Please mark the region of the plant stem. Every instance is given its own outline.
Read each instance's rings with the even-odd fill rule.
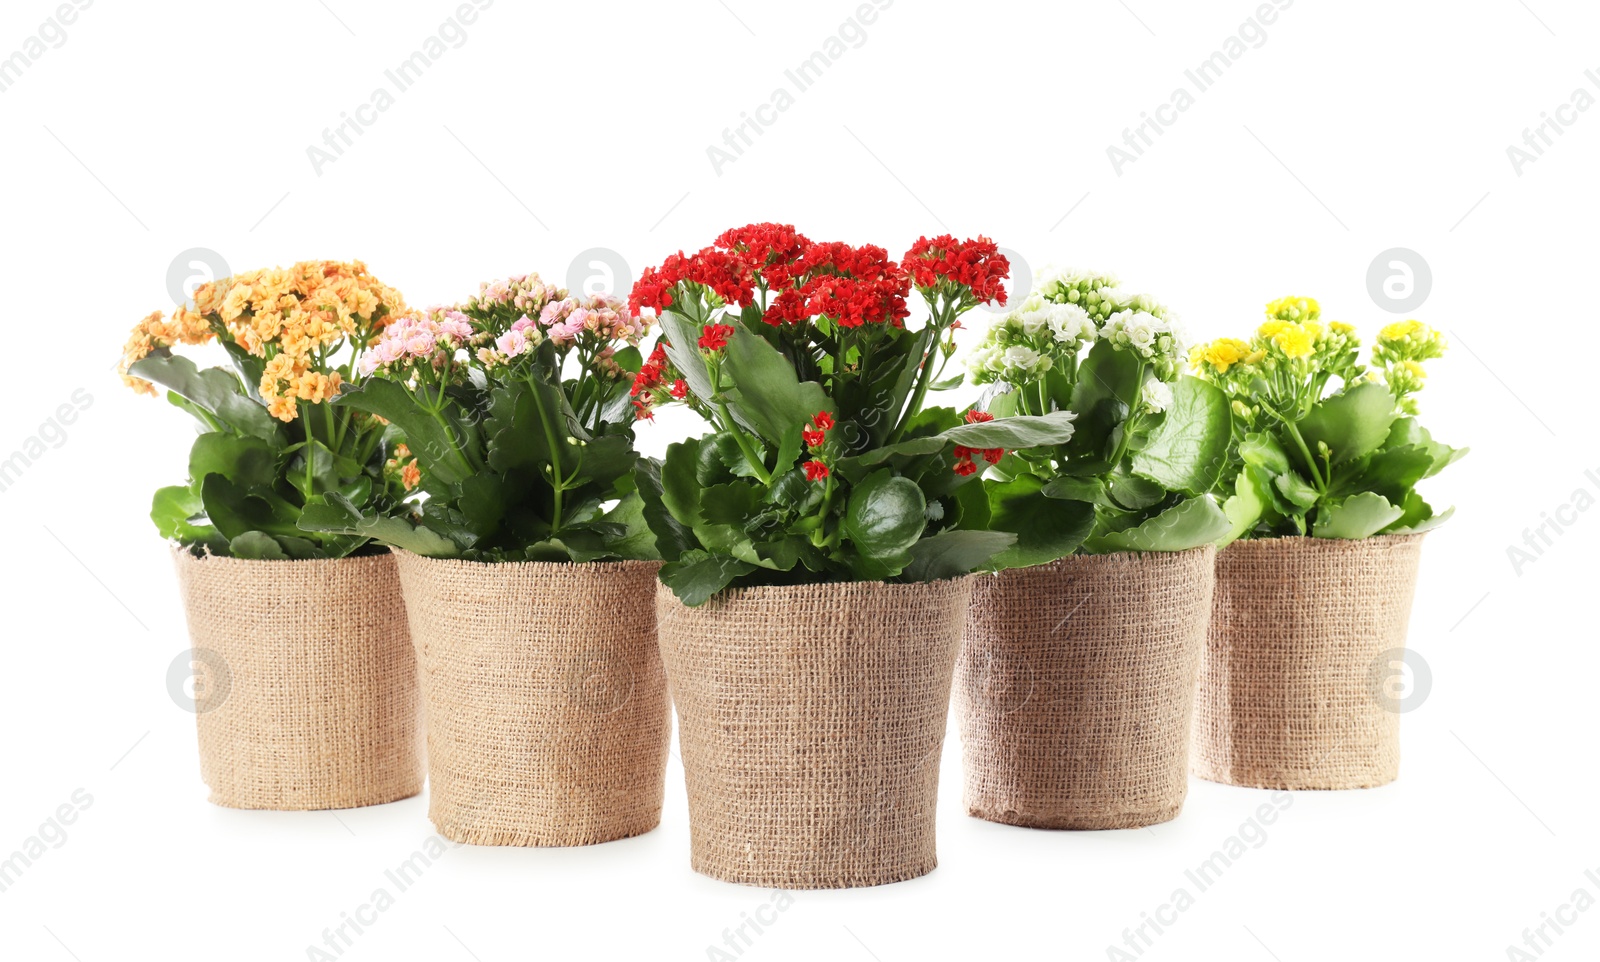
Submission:
[[[563,512],[563,496],[565,484],[561,469],[559,439],[546,411],[534,378],[531,373],[527,380],[534,404],[545,433],[551,460],[549,464],[550,478],[553,494],[553,512],[551,533],[552,537],[560,530]]]
[[[723,396],[720,374],[720,365],[713,359],[707,359],[706,364],[707,371],[712,383],[712,401],[722,418],[724,431],[732,435],[755,476],[766,486],[770,487],[772,483],[772,476],[756,453],[745,434],[734,419]]]

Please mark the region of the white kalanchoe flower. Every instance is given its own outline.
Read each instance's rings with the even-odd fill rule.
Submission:
[[[1154,413],[1164,411],[1171,405],[1173,398],[1172,390],[1167,383],[1156,377],[1150,377],[1143,385],[1142,395],[1144,404],[1148,410]]]
[[[1057,343],[1065,346],[1070,350],[1095,339],[1097,332],[1096,326],[1086,311],[1081,306],[1074,304],[1052,304],[1048,309],[1046,322],[1052,337]]]

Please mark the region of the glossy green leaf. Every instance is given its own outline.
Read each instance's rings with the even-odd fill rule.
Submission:
[[[1315,455],[1319,443],[1325,443],[1333,453],[1333,462],[1337,464],[1365,456],[1384,443],[1398,415],[1394,398],[1387,386],[1374,382],[1365,382],[1317,403],[1300,423],[1299,428],[1308,447]]]
[[[1401,518],[1404,511],[1376,493],[1364,492],[1347,498],[1341,502],[1321,507],[1311,533],[1316,537],[1358,540],[1374,536]]]
[[[863,557],[883,559],[901,554],[917,541],[926,525],[924,496],[918,486],[908,479],[895,476],[887,470],[881,470],[869,476],[851,492],[844,523],[846,534]]]
[[[901,579],[914,582],[927,582],[957,577],[971,572],[987,565],[1016,543],[1017,536],[1009,532],[976,530],[948,530],[917,541],[909,550],[911,560],[901,573]]]
[[[1233,525],[1221,506],[1210,494],[1185,500],[1132,528],[1097,536],[1091,540],[1091,549],[1097,553],[1116,551],[1168,552],[1186,550],[1214,543],[1228,536]]]
[[[729,585],[734,578],[755,571],[757,566],[726,555],[714,555],[697,550],[687,552],[677,561],[664,564],[661,573],[661,580],[686,606],[695,607],[701,605]]]
[[[1232,430],[1232,418],[1228,397],[1218,388],[1195,377],[1182,376],[1173,387],[1173,398],[1160,423],[1132,459],[1132,471],[1159,484],[1168,490],[1198,495],[1208,492],[1216,485],[1227,463]]]

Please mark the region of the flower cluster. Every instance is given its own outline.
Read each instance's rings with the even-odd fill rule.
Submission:
[[[403,374],[419,366],[442,372],[448,371],[464,359],[458,355],[480,336],[464,313],[452,307],[436,306],[424,311],[413,311],[399,317],[385,329],[375,344],[361,358],[358,367],[362,376],[370,376],[380,370],[404,378]]]
[[[1372,363],[1383,371],[1383,378],[1397,396],[1402,410],[1409,414],[1417,414],[1416,400],[1411,396],[1424,386],[1427,374],[1422,362],[1441,357],[1448,346],[1440,332],[1416,320],[1407,320],[1388,325],[1381,330],[1371,352]]]
[[[384,475],[399,480],[404,490],[409,492],[418,487],[421,481],[421,472],[417,460],[411,453],[408,446],[404,444],[398,444],[392,450],[392,456],[384,462]]]
[[[1008,297],[1003,282],[1009,275],[1009,261],[991,240],[982,236],[962,242],[947,234],[933,238],[921,237],[906,253],[902,262],[913,283],[931,303],[936,296],[964,304],[962,310],[991,301],[1005,306]]]
[[[810,457],[804,464],[804,469],[807,480],[813,482],[824,481],[830,476],[830,469],[823,457],[822,449],[827,440],[827,432],[835,427],[835,420],[829,412],[821,411],[816,414],[802,430],[802,440]]]
[[[1240,390],[1255,376],[1280,374],[1293,383],[1315,372],[1353,381],[1364,371],[1357,363],[1359,344],[1351,325],[1339,321],[1323,322],[1319,302],[1310,298],[1290,296],[1278,299],[1266,305],[1266,319],[1248,342],[1233,338],[1224,338],[1192,347],[1188,356],[1191,366],[1219,383],[1230,383]]]
[[[1184,348],[1181,331],[1158,305],[1145,301],[1140,307],[1121,309],[1110,315],[1101,329],[1100,337],[1118,349],[1134,351],[1144,360],[1153,366],[1162,381],[1173,381],[1180,372]]]
[[[687,384],[677,372],[666,352],[665,340],[658,340],[652,352],[635,376],[630,389],[631,400],[636,420],[654,420],[654,405],[668,401],[684,401],[689,395]]]
[[[711,245],[690,256],[681,252],[668,256],[660,266],[645,269],[635,285],[628,304],[635,313],[648,308],[659,312],[672,307],[679,284],[693,284],[712,298],[711,307],[756,305],[770,325],[797,324],[823,317],[844,328],[880,324],[900,325],[908,314],[905,299],[911,282],[883,248],[871,245],[856,247],[841,243],[814,243],[788,225],[761,223],[726,231]]]
[[[1044,300],[1060,304],[1072,304],[1083,308],[1097,324],[1103,323],[1114,311],[1128,306],[1115,307],[1110,299],[1112,292],[1120,291],[1119,282],[1113,273],[1052,268],[1046,267],[1035,280],[1033,293]]]
[[[258,391],[273,417],[286,422],[296,419],[299,403],[319,404],[337,394],[348,372],[337,367],[340,354],[358,352],[406,308],[400,294],[373,277],[362,262],[306,261],[287,269],[256,270],[209,282],[194,291],[194,308],[180,307],[166,320],[159,311],[148,316],[131,333],[118,369],[127,385],[142,393],[155,394],[153,384],[128,372],[135,363],[155,352],[164,352],[177,344],[201,344],[219,337],[261,361]]]
[[[974,474],[978,469],[974,460],[975,455],[981,456],[989,465],[996,465],[1004,458],[1006,451],[1002,448],[978,449],[956,444],[953,448],[953,454],[956,460],[953,469],[957,475],[966,476]],[[965,420],[968,424],[994,421],[994,416],[984,411],[973,410],[966,413]]]

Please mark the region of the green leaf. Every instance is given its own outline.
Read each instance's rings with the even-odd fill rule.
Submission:
[[[404,433],[409,447],[425,474],[447,484],[455,484],[475,472],[453,449],[453,444],[463,443],[466,436],[466,427],[458,424],[448,429],[417,405],[405,388],[396,382],[380,377],[368,378],[360,387],[345,390],[334,403],[378,415],[391,422]]]
[[[1272,481],[1279,493],[1291,503],[1301,508],[1311,508],[1321,497],[1320,492],[1297,473],[1292,471],[1278,476]]]
[[[1383,444],[1398,416],[1394,397],[1386,386],[1375,382],[1366,382],[1317,403],[1300,423],[1299,429],[1310,450],[1316,455],[1319,442],[1327,445],[1333,452],[1333,462],[1337,464],[1365,456]]]
[[[924,513],[926,506],[924,496],[917,484],[905,478],[895,476],[886,469],[871,474],[851,492],[844,523],[845,532],[863,557],[871,559],[885,559],[899,555],[909,549],[919,538],[927,523]]]
[[[1021,475],[1009,482],[983,482],[990,504],[989,530],[1016,534],[1016,543],[992,561],[996,568],[1025,567],[1052,561],[1070,554],[1080,546],[1092,529],[1094,521],[1094,506],[1086,502],[1054,499],[1043,493],[1043,481],[1032,475]]]
[[[909,550],[911,561],[900,574],[905,581],[928,582],[962,576],[984,566],[1014,544],[1018,538],[1010,532],[970,530],[948,530],[917,541]]]
[[[741,326],[737,328],[724,351],[723,370],[733,382],[726,392],[734,408],[751,423],[760,437],[774,445],[786,436],[791,429],[812,419],[820,411],[835,412],[834,404],[821,385],[813,381],[799,381],[792,362],[763,338]]]
[[[699,547],[691,529],[672,516],[663,500],[662,462],[652,458],[640,458],[635,466],[634,475],[637,492],[643,503],[643,516],[654,537],[654,546],[659,558],[669,561],[676,560],[685,552]]]
[[[1341,502],[1320,508],[1312,532],[1314,537],[1358,540],[1373,536],[1401,518],[1404,511],[1376,493],[1365,492],[1351,496]]]
[[[1271,475],[1285,474],[1291,471],[1291,465],[1287,453],[1274,437],[1267,433],[1253,432],[1246,435],[1239,447],[1239,455],[1245,463],[1261,468]]]
[[[281,440],[279,424],[262,405],[250,399],[238,378],[223,368],[210,368],[200,371],[190,359],[180,356],[154,353],[136,362],[129,369],[130,374],[163,385],[240,433],[247,434],[271,441]]]
[[[1115,506],[1128,510],[1139,510],[1159,503],[1167,497],[1167,491],[1158,483],[1132,475],[1118,475],[1111,476],[1108,480],[1108,492]]]
[[[199,434],[191,448],[189,463],[189,477],[197,485],[209,474],[219,474],[243,488],[271,488],[278,476],[275,451],[267,442],[257,437],[216,432]]]
[[[1403,505],[1403,515],[1393,524],[1381,532],[1385,534],[1404,534],[1425,532],[1441,525],[1455,513],[1454,506],[1436,515],[1428,503],[1414,491],[1409,493]]]
[[[259,531],[271,534],[296,535],[299,530],[295,524],[300,511],[275,493],[261,489],[246,490],[219,474],[210,474],[203,479],[200,489],[202,502],[206,515],[221,534],[231,540],[248,531]]]
[[[1171,490],[1196,495],[1204,494],[1216,485],[1226,464],[1232,429],[1232,417],[1228,399],[1220,389],[1195,377],[1183,376],[1173,387],[1173,399],[1161,422],[1132,460],[1132,471]]]
[[[1059,411],[1047,415],[998,418],[992,421],[957,425],[936,433],[913,438],[850,457],[839,459],[835,466],[849,475],[856,471],[883,463],[897,456],[918,456],[940,453],[953,444],[979,449],[1002,448],[1012,450],[1063,444],[1073,436],[1075,415],[1071,412]]]
[[[289,556],[274,538],[262,532],[256,531],[247,531],[231,539],[229,543],[230,554],[236,558],[252,560],[289,560]]]
[[[1230,523],[1230,530],[1219,546],[1224,545],[1245,536],[1253,530],[1272,503],[1269,476],[1260,468],[1253,465],[1246,465],[1235,480],[1235,494],[1224,501],[1223,510]]]
[[[725,588],[737,577],[756,570],[756,566],[726,555],[713,555],[703,551],[696,550],[687,552],[677,561],[664,564],[660,578],[686,606],[695,607],[704,603],[711,597]]]
[[[150,516],[162,537],[175,540],[186,545],[205,541],[216,533],[210,525],[193,523],[195,518],[203,515],[203,506],[199,494],[190,486],[171,486],[158,489],[153,498]]]
[[[1097,536],[1091,540],[1092,550],[1097,553],[1116,551],[1170,552],[1187,550],[1216,542],[1230,534],[1233,524],[1213,496],[1204,495],[1185,500],[1132,528]]]
[[[692,528],[705,522],[700,507],[702,485],[697,475],[703,439],[689,439],[669,445],[660,475],[662,503],[672,517],[682,526]]]
[[[1133,352],[1117,350],[1109,341],[1101,340],[1092,347],[1081,365],[1071,399],[1071,410],[1081,416],[1077,436],[1072,440],[1071,451],[1081,457],[1100,458],[1109,456],[1115,440],[1137,401],[1140,389],[1140,364]]]
[[[1052,479],[1043,486],[1041,493],[1048,497],[1061,500],[1075,500],[1108,507],[1115,506],[1110,499],[1105,480],[1098,478],[1087,478],[1064,476]]]
[[[428,557],[456,557],[459,553],[458,545],[425,527],[416,526],[401,518],[363,514],[353,503],[336,493],[329,493],[323,501],[313,501],[307,504],[301,513],[299,524],[300,530],[359,536]]]

